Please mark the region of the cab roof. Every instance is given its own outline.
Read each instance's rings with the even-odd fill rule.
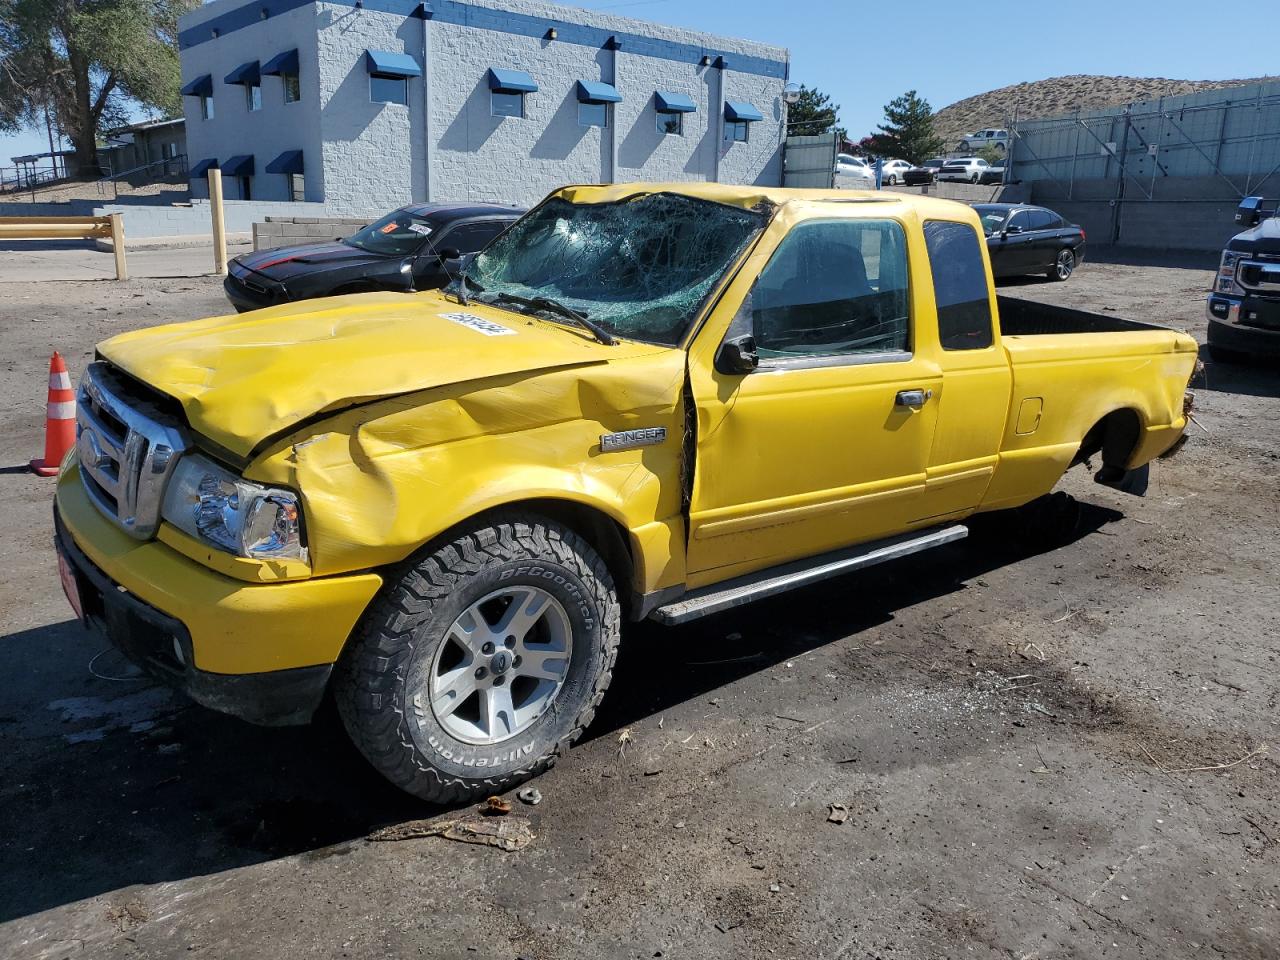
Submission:
[[[615,202],[641,194],[670,193],[751,209],[762,201],[778,205],[796,202],[860,203],[890,206],[902,206],[923,213],[954,216],[957,205],[969,210],[969,205],[958,201],[885,191],[836,189],[807,189],[724,184],[701,182],[680,182],[676,183],[629,183],[602,185],[565,186],[552,194],[576,203],[602,203]]]

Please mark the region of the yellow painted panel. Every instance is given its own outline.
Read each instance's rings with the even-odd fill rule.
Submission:
[[[65,527],[81,551],[111,578],[141,600],[184,623],[191,635],[196,667],[209,672],[227,674],[254,673],[334,662],[359,618],[382,583],[382,577],[370,572],[351,576],[265,584],[249,584],[226,577],[178,553],[164,542],[139,542],[114,526],[91,504],[80,480],[78,467],[72,465],[58,479],[56,502]]]

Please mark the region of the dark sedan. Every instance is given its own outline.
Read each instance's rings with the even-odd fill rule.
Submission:
[[[1044,273],[1051,280],[1066,281],[1084,258],[1086,231],[1045,208],[1023,204],[985,203],[973,205],[986,235],[993,273],[997,278]]]
[[[921,185],[934,183],[938,172],[945,162],[942,158],[931,158],[919,165],[912,167],[903,173],[902,182],[906,185]]]
[[[330,295],[383,290],[402,292],[438,288],[450,281],[446,261],[481,250],[524,213],[525,209],[495,204],[416,204],[401,208],[347,238],[336,241],[257,251],[234,258],[229,264],[224,289],[235,309],[242,311]]]

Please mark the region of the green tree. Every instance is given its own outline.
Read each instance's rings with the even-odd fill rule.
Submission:
[[[918,163],[941,152],[943,147],[942,140],[934,133],[932,108],[928,102],[918,96],[915,90],[911,90],[885,105],[885,120],[871,136],[875,151],[880,156],[904,159],[913,163]]]
[[[60,129],[71,139],[74,151],[73,167],[80,176],[98,173],[96,151],[98,130],[126,122],[130,101],[171,113],[180,111],[177,17],[199,6],[200,0],[0,0],[0,131],[11,132],[41,125],[46,108],[52,112]]]
[[[831,103],[830,96],[817,90],[801,85],[798,101],[787,106],[787,135],[820,135],[829,132],[836,123],[839,105]]]

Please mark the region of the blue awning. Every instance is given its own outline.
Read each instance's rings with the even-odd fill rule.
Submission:
[[[268,163],[265,169],[266,173],[275,174],[303,174],[303,150],[293,150],[284,152]]]
[[[586,103],[617,103],[622,102],[622,97],[612,85],[603,82],[580,80],[577,83],[578,101]]]
[[[191,81],[181,88],[181,94],[184,96],[192,96],[207,97],[212,95],[213,89],[213,83],[211,75],[206,74],[198,77]]]
[[[668,113],[689,113],[696,112],[696,107],[692,99],[686,94],[659,90],[655,92],[657,112]]]
[[[297,75],[299,71],[299,61],[297,49],[292,49],[278,54],[269,60],[261,69],[261,75]]]
[[[421,75],[422,71],[413,58],[407,54],[372,50],[366,50],[367,71],[372,74],[401,77],[416,77]]]
[[[260,82],[259,61],[251,61],[236,68],[223,79],[226,84],[256,84]]]
[[[537,84],[527,72],[517,70],[497,68],[489,68],[489,86],[492,91],[526,93],[537,92],[539,88]]]
[[[227,176],[253,176],[255,171],[254,159],[253,155],[238,155],[232,157],[221,166],[222,173]]]
[[[755,122],[764,120],[762,113],[752,104],[745,102],[725,101],[724,117],[731,122]]]
[[[215,158],[210,158],[199,161],[189,168],[189,179],[197,179],[204,178],[210,169],[215,169],[219,168],[219,161]]]

